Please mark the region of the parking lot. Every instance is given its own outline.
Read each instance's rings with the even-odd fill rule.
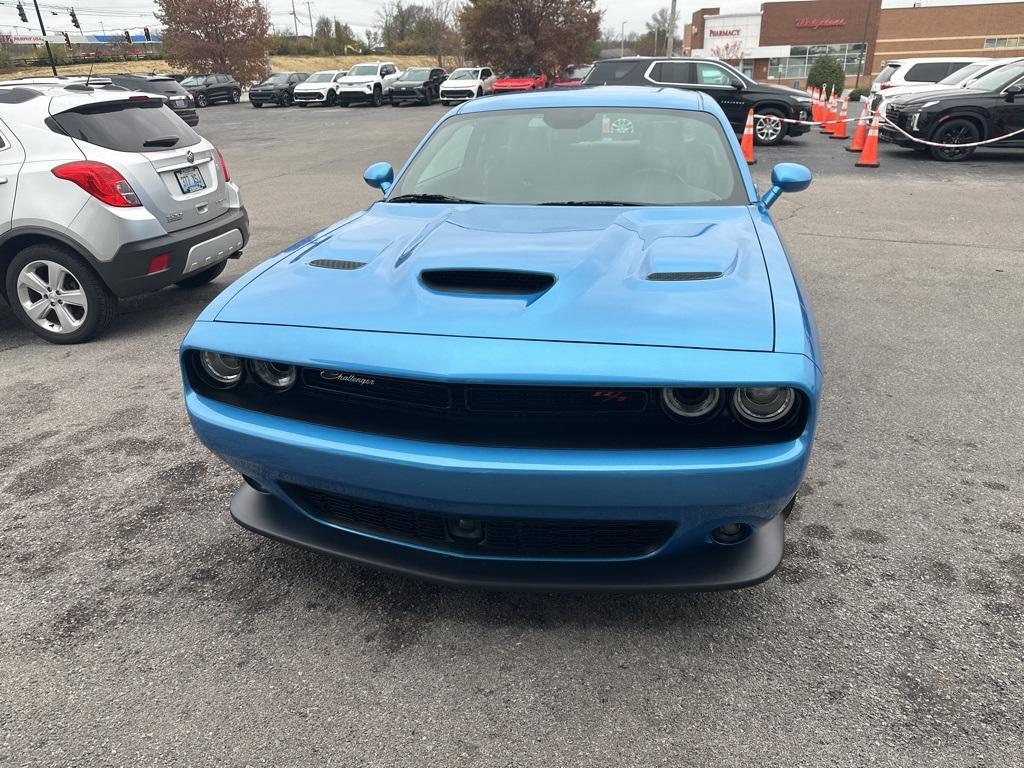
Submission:
[[[432,586],[308,554],[247,533],[230,521],[227,502],[240,480],[197,442],[184,412],[175,350],[195,316],[227,283],[285,246],[374,200],[360,173],[377,159],[399,165],[444,107],[253,109],[244,104],[204,109],[198,130],[221,148],[250,213],[253,241],[217,282],[193,292],[171,289],[123,302],[119,322],[93,344],[64,347],[42,344],[0,304],[0,570],[0,765],[671,766],[1013,766],[1024,760],[1024,668],[1024,426],[1020,420],[1024,357],[1023,151],[980,152],[963,164],[943,164],[883,145],[878,169],[854,169],[855,155],[816,132],[774,149],[759,148],[754,173],[763,190],[774,162],[805,162],[817,176],[809,191],[783,197],[773,210],[815,308],[825,351],[827,380],[814,456],[789,526],[786,558],[777,576],[758,587],[727,593],[645,595],[493,593]]]

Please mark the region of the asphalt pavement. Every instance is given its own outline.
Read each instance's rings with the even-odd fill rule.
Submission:
[[[294,241],[374,200],[360,173],[373,161],[400,163],[443,108],[254,109],[244,104],[203,109],[200,130],[222,150],[251,214],[253,242],[216,283],[193,292],[171,289],[126,301],[113,329],[91,345],[59,348],[36,341],[0,304],[0,765],[23,766],[807,766],[1006,767],[1024,765],[1024,425],[1021,418],[1024,353],[1023,152],[980,152],[966,164],[943,164],[885,146],[878,169],[854,169],[855,155],[816,133],[759,153],[754,173],[763,189],[774,162],[804,161],[817,175],[812,187],[772,208],[818,315],[828,377],[814,456],[788,529],[787,556],[778,575],[761,586],[731,593],[637,595],[494,593],[436,587],[304,553],[247,533],[231,522],[226,507],[239,479],[194,439],[183,408],[175,350],[194,317],[231,279]]]

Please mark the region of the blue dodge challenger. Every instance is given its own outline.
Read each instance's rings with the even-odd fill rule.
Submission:
[[[383,162],[369,167],[364,179],[383,193],[381,201],[295,244],[233,283],[201,314],[180,347],[187,409],[198,438],[245,479],[230,505],[234,520],[249,530],[292,545],[440,582],[506,587],[711,590],[751,585],[770,577],[782,559],[785,522],[808,463],[823,378],[812,315],[768,210],[781,193],[805,189],[811,174],[799,164],[777,165],[770,188],[759,197],[731,128],[719,105],[695,92],[628,87],[598,88],[475,99],[449,112],[428,132],[399,173]]]

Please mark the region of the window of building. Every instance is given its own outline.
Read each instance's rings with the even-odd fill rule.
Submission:
[[[1016,36],[1014,37],[1000,37],[986,38],[983,45],[984,49],[1007,48],[1013,48],[1024,47],[1024,36]]]
[[[818,57],[828,55],[838,58],[843,65],[847,75],[854,75],[861,73],[866,47],[865,43],[844,43],[825,45],[795,46],[790,47],[790,56],[769,59],[768,78],[773,79],[799,79],[806,78],[808,71]]]

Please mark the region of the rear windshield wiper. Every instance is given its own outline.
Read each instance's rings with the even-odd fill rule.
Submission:
[[[179,143],[180,137],[176,136],[166,136],[164,137],[159,137],[147,140],[143,142],[143,147],[171,147]]]
[[[538,205],[547,206],[641,206],[641,203],[607,200],[582,200],[579,201],[542,202]]]
[[[404,194],[385,200],[389,203],[403,202],[469,204],[483,204],[481,201],[466,199],[440,194]]]

